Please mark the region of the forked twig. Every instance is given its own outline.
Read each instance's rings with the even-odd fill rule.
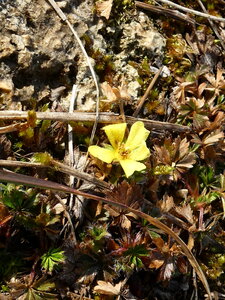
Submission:
[[[53,182],[35,178],[30,176],[18,174],[0,170],[0,180],[7,182],[12,182],[18,184],[26,185],[53,190],[59,191],[67,193],[71,193],[82,196],[87,199],[91,199],[97,201],[101,201],[105,203],[119,207],[133,213],[139,217],[144,219],[153,225],[162,230],[174,239],[178,243],[194,269],[202,283],[208,295],[209,300],[212,300],[210,289],[206,278],[203,272],[196,259],[192,253],[188,248],[181,238],[172,230],[166,225],[161,222],[156,218],[150,216],[138,210],[132,208],[124,204],[116,202],[114,200],[82,192],[78,190],[68,187],[64,185]]]

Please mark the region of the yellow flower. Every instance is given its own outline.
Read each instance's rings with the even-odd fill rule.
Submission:
[[[111,145],[105,144],[104,148],[97,146],[89,146],[88,150],[90,154],[107,163],[119,162],[123,169],[127,178],[130,176],[136,171],[143,171],[146,167],[143,163],[139,162],[145,159],[150,156],[150,152],[146,145],[146,140],[149,134],[149,132],[144,126],[143,122],[140,121],[133,124],[130,131],[129,135],[126,141],[124,143],[124,138],[127,124],[123,123],[110,125],[103,127],[103,131],[104,130],[111,144]]]

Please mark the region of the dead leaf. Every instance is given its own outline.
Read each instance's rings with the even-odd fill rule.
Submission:
[[[188,169],[193,167],[193,166],[196,162],[196,157],[195,153],[189,153],[189,154],[185,156],[180,160],[176,163],[176,168],[181,169],[179,168],[183,169],[184,168]]]
[[[155,259],[156,260],[152,260],[149,266],[149,268],[153,268],[157,269],[161,267],[163,265],[164,261],[165,260],[161,260]]]
[[[177,206],[175,207],[175,211],[181,216],[182,216],[191,224],[195,223],[194,222],[193,216],[193,212],[190,205],[188,203],[187,205],[181,206]]]
[[[11,141],[5,136],[7,135],[1,135],[0,138],[0,147],[1,159],[7,159],[11,152]]]
[[[108,0],[103,2],[101,1],[97,1],[95,5],[96,5],[96,9],[99,16],[104,17],[107,19],[109,19],[112,7],[113,1],[114,0]]]
[[[124,79],[122,79],[122,82],[120,86],[116,87],[112,87],[109,83],[105,82],[104,81],[101,85],[102,92],[103,94],[107,99],[105,100],[101,100],[104,102],[116,102],[122,100],[129,102],[131,99],[131,97],[129,93],[126,85],[124,81]]]
[[[109,282],[101,281],[97,281],[97,284],[99,284],[94,287],[94,292],[106,295],[119,295],[122,286],[122,282],[120,282],[114,286]]]
[[[188,270],[188,268],[186,260],[182,257],[178,257],[177,261],[177,265],[176,263],[178,270],[179,268],[179,272],[183,274],[186,274]]]
[[[186,155],[188,151],[189,145],[191,143],[187,142],[187,140],[185,137],[184,139],[180,141],[179,148],[179,156],[182,157]]]
[[[205,138],[203,140],[203,144],[208,146],[216,143],[220,140],[218,139],[224,138],[224,133],[222,132],[216,132],[212,133]]]
[[[189,233],[188,243],[187,246],[190,251],[192,251],[192,248],[193,250],[195,240],[194,239],[193,234]]]
[[[64,206],[60,203],[57,203],[53,208],[53,210],[56,215],[61,213],[65,211],[65,207],[62,207]],[[67,200],[67,199],[61,199],[61,200],[66,206]]]
[[[133,208],[138,209],[142,203],[143,201],[143,196],[142,194],[140,185],[133,183],[129,184],[128,182],[124,181],[122,183],[115,187],[110,191],[106,191],[106,195],[109,197],[110,197],[116,201],[116,202],[121,203]]]
[[[120,93],[118,89],[116,88],[111,87],[107,82],[103,82],[101,85],[102,92],[103,94],[107,99],[108,100],[102,100],[104,101],[115,102],[120,99]]]
[[[168,196],[167,194],[165,195],[164,195],[162,200],[159,201],[159,206],[162,212],[169,212],[175,205],[173,199],[173,197],[172,196]]]

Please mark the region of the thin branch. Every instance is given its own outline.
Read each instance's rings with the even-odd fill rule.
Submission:
[[[68,20],[66,16],[56,3],[54,0],[47,0],[51,5],[54,9],[58,15],[68,26],[73,34],[79,45],[85,57],[89,68],[93,78],[95,84],[96,90],[96,114],[94,123],[90,140],[90,144],[92,143],[96,130],[99,119],[99,98],[100,94],[98,82],[96,74],[93,68],[89,57],[78,35],[74,29],[72,25]]]
[[[37,168],[54,168],[54,165],[57,169],[57,170],[63,173],[73,176],[77,178],[91,183],[101,188],[110,189],[111,185],[108,183],[104,181],[100,180],[95,177],[83,172],[77,170],[73,168],[62,163],[58,162],[55,160],[51,161],[53,165],[49,166],[50,165],[44,165],[40,163],[28,162],[18,161],[4,160],[0,160],[0,166],[5,167],[11,167],[15,168],[20,167],[27,167],[32,168],[30,167]]]
[[[219,17],[214,16],[209,14],[204,13],[191,9],[184,7],[175,3],[171,1],[165,0],[157,0],[160,2],[171,6],[183,11],[194,14],[195,15],[210,19],[219,22],[224,22],[225,24],[225,18]],[[141,3],[142,2],[136,1],[135,2]]]
[[[139,101],[139,102],[135,111],[133,114],[134,118],[135,116],[136,118],[139,113],[144,103],[153,87],[155,83],[160,75],[163,68],[163,65],[157,72],[154,76],[149,85],[146,91]]]
[[[16,124],[12,124],[7,126],[1,127],[0,128],[0,134],[4,134],[6,133],[18,131],[20,127],[17,125],[21,125],[17,123]]]
[[[87,112],[75,112],[71,113],[63,112],[36,112],[37,119],[42,120],[49,120],[66,122],[73,121],[90,122],[94,122],[96,118],[95,113]],[[153,129],[162,131],[169,130],[167,131],[184,132],[189,132],[192,130],[190,127],[172,123],[167,122],[163,122],[132,117],[130,116],[126,116],[127,123],[132,124],[138,121],[142,121],[148,129]],[[9,111],[0,111],[0,120],[20,120],[27,119],[27,112],[19,111]],[[117,114],[109,113],[99,113],[99,122],[104,124],[109,123],[118,123],[122,122],[121,116]]]
[[[136,1],[135,4],[137,7],[151,11],[151,12],[155,13],[176,19],[180,21],[187,22],[193,25],[197,22],[185,14],[181,13],[178,11],[160,6],[151,5],[147,3]]]

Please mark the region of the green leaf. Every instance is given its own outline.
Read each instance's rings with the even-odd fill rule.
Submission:
[[[36,201],[36,193],[34,193],[32,189],[24,190],[21,188],[16,188],[16,186],[11,184],[7,184],[5,187],[2,197],[2,200],[5,205],[12,209],[19,211],[24,210],[29,210],[34,204],[35,199]]]
[[[145,245],[141,244],[142,245],[137,245],[128,249],[128,250],[124,252],[125,257],[126,256],[130,255],[135,256],[146,256],[150,253],[149,252],[146,248]]]
[[[55,288],[55,283],[53,282],[46,281],[37,288],[36,289],[40,291],[48,292]]]
[[[65,260],[64,251],[63,251],[58,248],[51,248],[50,250],[41,257],[42,262],[41,263],[42,267],[47,271],[52,272],[54,268],[58,266],[59,264],[64,262]]]

